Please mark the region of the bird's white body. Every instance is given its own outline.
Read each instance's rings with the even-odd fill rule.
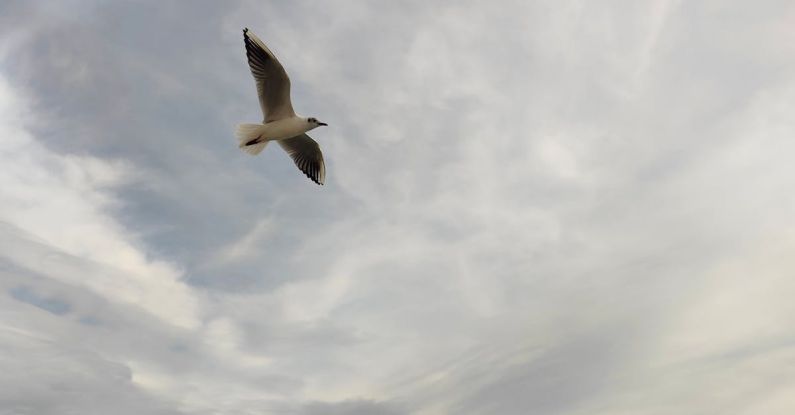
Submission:
[[[277,120],[262,124],[261,132],[262,138],[269,140],[281,140],[297,136],[306,132],[314,128],[314,126],[307,122],[306,118],[296,116],[294,117]]]
[[[250,153],[255,154],[259,153],[269,141],[284,140],[301,135],[317,127],[318,125],[309,121],[305,118],[295,116],[272,121],[262,124],[239,124],[236,133],[239,140],[239,145]],[[247,149],[245,147],[254,145],[257,144],[264,144],[261,148],[256,147]]]
[[[304,135],[308,131],[317,128],[319,124],[314,118],[310,119],[295,116],[272,121],[262,124],[242,124],[238,125],[236,132],[239,142],[239,147],[250,154],[255,155],[261,152],[270,141],[276,141],[287,140]],[[315,120],[313,123],[308,120]]]

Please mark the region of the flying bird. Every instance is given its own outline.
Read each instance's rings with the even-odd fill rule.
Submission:
[[[255,80],[260,104],[264,119],[262,124],[239,124],[235,134],[239,141],[239,147],[250,155],[258,155],[270,141],[277,141],[292,159],[297,167],[316,184],[323,185],[325,178],[325,167],[322,153],[318,144],[305,133],[326,124],[313,117],[304,117],[296,115],[292,106],[290,95],[290,80],[284,68],[267,46],[255,35],[245,28],[243,34],[247,57],[250,69]]]

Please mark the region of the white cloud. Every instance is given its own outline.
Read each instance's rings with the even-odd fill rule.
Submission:
[[[167,407],[190,413],[671,413],[709,413],[730,407],[746,413],[785,413],[794,383],[785,366],[792,357],[790,319],[792,212],[793,58],[787,43],[791,10],[773,2],[610,2],[559,2],[443,5],[331,3],[248,4],[214,13],[163,8],[138,31],[136,9],[123,5],[102,7],[89,17],[78,38],[48,55],[19,54],[22,69],[53,68],[65,59],[85,64],[82,74],[105,73],[105,61],[117,74],[76,89],[68,76],[30,90],[41,102],[35,117],[57,112],[70,122],[35,127],[7,82],[3,87],[0,187],[0,250],[5,261],[0,280],[8,293],[0,306],[20,318],[5,330],[9,354],[26,357],[27,344],[44,354],[67,349],[74,377],[106,380],[115,397],[145,396],[144,414]],[[315,132],[329,163],[328,187],[310,187],[278,150],[256,159],[241,157],[225,130],[259,111],[239,43],[243,25],[269,41],[292,76],[296,109],[330,121],[331,128]],[[109,141],[99,133],[111,118],[97,103],[113,102],[121,90],[138,136]],[[89,127],[78,153],[65,155],[81,122]],[[130,32],[110,33],[101,29],[123,14]],[[15,391],[30,402],[42,395],[35,388]],[[35,38],[46,44],[64,30],[59,28]],[[28,383],[53,375],[43,370],[25,378]],[[92,390],[94,380],[79,381],[74,390]],[[80,48],[77,41],[97,41],[97,48]],[[167,88],[175,79],[194,88]],[[98,402],[83,402],[81,408],[102,407]]]
[[[72,284],[85,286],[99,294],[136,305],[170,323],[184,327],[195,327],[200,320],[195,295],[180,279],[181,273],[173,264],[151,259],[137,246],[138,242],[106,212],[118,203],[107,190],[131,178],[130,167],[118,162],[109,162],[88,156],[58,155],[46,149],[24,129],[24,122],[34,122],[25,110],[25,103],[18,100],[5,79],[0,79],[0,134],[5,138],[0,149],[4,168],[0,174],[0,220],[19,229],[20,233],[51,247],[54,254],[45,259],[33,257],[15,241],[5,247],[8,259],[24,267]],[[74,262],[69,256],[88,262],[102,271],[94,275],[64,272]]]

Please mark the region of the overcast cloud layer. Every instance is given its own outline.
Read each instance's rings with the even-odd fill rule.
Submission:
[[[0,414],[715,414],[791,414],[795,408],[795,116],[795,5],[790,1],[706,1],[362,2],[11,2],[0,5]],[[327,159],[328,185],[315,187],[276,146],[253,158],[239,151],[232,133],[236,123],[261,119],[242,44],[242,27],[249,27],[269,44],[291,74],[295,109],[331,124],[313,132]]]

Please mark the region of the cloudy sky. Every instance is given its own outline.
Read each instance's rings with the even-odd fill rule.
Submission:
[[[795,116],[795,5],[791,1],[663,0],[476,2],[12,1],[0,5],[0,414],[391,414],[791,414],[795,408]],[[324,150],[328,173],[326,187],[310,183],[277,146],[253,158],[237,149],[233,126],[262,119],[241,39],[246,26],[268,43],[291,75],[295,110],[331,124],[312,133]]]

